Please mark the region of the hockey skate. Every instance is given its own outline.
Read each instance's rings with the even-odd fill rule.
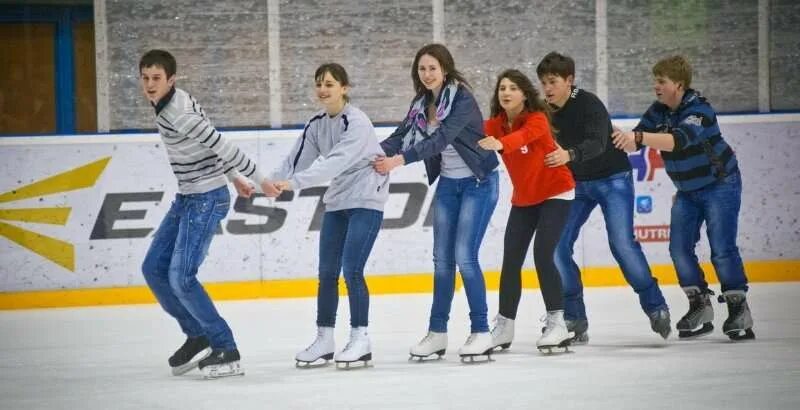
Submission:
[[[565,320],[567,327],[568,332],[575,333],[570,344],[573,345],[584,345],[588,344],[589,340],[588,329],[588,321],[585,319],[578,319],[574,320]]]
[[[569,332],[563,317],[563,310],[552,311],[547,313],[545,319],[545,325],[542,336],[537,340],[536,345],[540,352],[548,354],[552,354],[554,348],[563,348],[563,353],[570,352],[568,348],[571,343],[574,336],[574,332]]]
[[[440,360],[445,353],[447,346],[447,333],[442,333],[429,331],[423,339],[418,343],[410,348],[410,361],[417,360],[421,362],[428,360]],[[438,357],[431,358],[434,354]]]
[[[484,363],[494,361],[491,357],[494,348],[493,346],[491,334],[488,332],[481,332],[479,333],[471,333],[463,346],[459,349],[459,353],[462,363],[468,364],[479,363]]]
[[[753,321],[747,300],[745,292],[741,290],[733,290],[722,293],[717,300],[721,303],[727,303],[729,314],[723,325],[723,331],[732,341],[750,340],[755,339],[755,335],[752,329],[753,325]]]
[[[214,349],[210,355],[199,362],[199,368],[203,373],[205,379],[214,379],[231,376],[244,375],[244,371],[240,364],[240,355],[237,349],[229,350],[222,350]]]
[[[350,340],[342,351],[336,354],[334,360],[338,369],[348,370],[358,368],[365,368],[370,366],[370,362],[372,358],[370,341],[368,337],[366,327],[351,328]]]
[[[505,317],[498,313],[494,320],[494,325],[491,331],[493,349],[497,350],[498,346],[502,350],[508,349],[513,341],[514,335],[514,319],[510,319]]]
[[[296,354],[296,368],[313,368],[326,366],[334,357],[334,351],[335,347],[334,338],[334,327],[318,327],[316,339],[304,350]]]
[[[683,289],[689,300],[689,310],[679,321],[676,325],[678,332],[679,339],[690,339],[699,337],[710,333],[714,328],[713,324],[714,314],[710,296],[714,294],[711,290],[702,291],[699,287],[691,286]]]
[[[208,356],[211,352],[208,339],[204,336],[200,336],[193,338],[188,338],[182,346],[169,358],[168,362],[172,369],[172,374],[176,376],[184,374],[197,367],[200,361]]]
[[[657,310],[647,313],[647,315],[650,321],[651,329],[655,332],[659,334],[665,341],[671,332],[671,324],[669,311],[666,308]]]

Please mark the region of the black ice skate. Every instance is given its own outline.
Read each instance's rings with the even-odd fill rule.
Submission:
[[[574,336],[571,341],[570,345],[584,345],[588,344],[589,340],[588,329],[588,321],[585,319],[579,319],[575,320],[566,320],[567,330],[572,333],[574,333]]]
[[[203,373],[205,379],[213,379],[231,376],[244,375],[244,371],[240,365],[240,355],[237,349],[229,350],[224,350],[214,349],[208,357],[199,362],[199,368]]]
[[[184,374],[197,367],[199,362],[208,356],[211,352],[208,339],[204,336],[192,338],[187,338],[186,342],[167,360],[172,369],[172,374],[176,376]]]
[[[691,286],[683,289],[689,300],[689,310],[679,321],[676,325],[678,332],[679,339],[689,339],[699,337],[710,333],[714,328],[713,324],[714,314],[710,296],[715,293],[708,289],[703,291],[699,287]]]
[[[738,290],[724,292],[717,300],[721,303],[727,303],[729,314],[723,325],[723,331],[732,341],[748,340],[755,339],[755,335],[752,329],[753,322],[749,306],[746,300],[746,295],[744,291]]]
[[[568,332],[574,334],[570,341],[569,346],[581,345],[585,345],[589,343],[588,326],[588,321],[585,319],[578,319],[574,320],[565,320]],[[543,334],[547,327],[542,327],[541,330]]]
[[[660,309],[655,311],[654,311],[647,314],[650,320],[651,328],[654,332],[658,333],[662,338],[666,340],[671,332],[671,328],[670,315],[668,309]]]

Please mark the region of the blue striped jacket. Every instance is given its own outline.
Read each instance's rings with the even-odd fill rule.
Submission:
[[[719,179],[738,171],[738,162],[732,149],[723,139],[714,110],[704,97],[692,89],[687,89],[679,106],[673,113],[665,104],[654,102],[642,117],[634,130],[647,132],[672,134],[675,145],[672,152],[661,151],[667,173],[679,191],[692,191],[703,188]]]

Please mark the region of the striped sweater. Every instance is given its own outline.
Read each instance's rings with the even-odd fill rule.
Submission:
[[[256,163],[247,157],[244,152],[225,139],[212,125],[202,108],[193,97],[183,90],[174,88],[155,105],[156,125],[166,148],[171,167],[178,181],[178,191],[182,194],[204,193],[225,185],[240,173],[258,184],[264,179],[257,169]]]
[[[659,102],[653,103],[633,130],[658,133],[671,133],[674,140],[673,152],[661,151],[667,173],[679,191],[693,191],[704,187],[727,175],[738,172],[738,162],[733,150],[722,137],[715,111],[703,96],[691,89],[687,89],[678,108],[673,112],[665,105]]]

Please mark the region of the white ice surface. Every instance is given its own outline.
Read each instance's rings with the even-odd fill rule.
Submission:
[[[221,302],[218,307],[235,332],[246,376],[204,382],[197,370],[178,377],[171,376],[166,359],[185,339],[173,321],[156,305],[60,309],[0,312],[0,409],[323,409],[511,408],[532,409],[800,409],[800,283],[752,284],[749,299],[755,321],[756,342],[732,343],[720,330],[728,309],[715,303],[715,333],[695,341],[678,341],[675,332],[666,343],[653,333],[633,291],[624,287],[586,289],[590,323],[590,345],[573,347],[574,353],[546,357],[533,348],[544,310],[538,290],[524,291],[517,322],[517,335],[509,352],[495,355],[492,364],[461,365],[455,352],[467,336],[468,324],[464,292],[456,293],[450,323],[450,342],[445,360],[423,364],[408,362],[408,348],[425,334],[431,295],[372,296],[370,333],[373,345],[374,368],[344,372],[331,367],[307,370],[294,368],[293,354],[314,339],[315,298]],[[672,311],[673,325],[687,309],[687,301],[677,286],[663,287]],[[345,297],[340,299],[337,346],[345,345],[349,315]],[[497,292],[488,293],[490,318],[496,313]]]

